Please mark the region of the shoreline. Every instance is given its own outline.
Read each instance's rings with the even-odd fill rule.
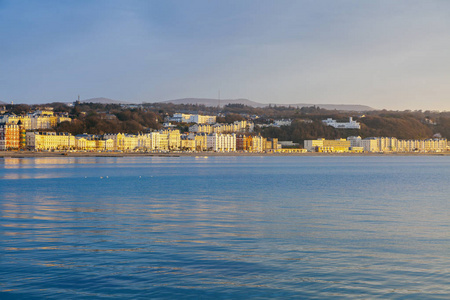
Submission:
[[[223,157],[244,156],[266,156],[270,157],[291,156],[324,156],[328,157],[339,156],[408,156],[446,156],[450,155],[450,151],[444,152],[412,152],[372,153],[322,153],[318,152],[298,153],[257,153],[235,152],[179,152],[157,153],[116,152],[43,152],[21,151],[0,151],[0,158],[34,158],[57,157],[153,157],[188,157],[205,156],[210,157],[219,156]]]

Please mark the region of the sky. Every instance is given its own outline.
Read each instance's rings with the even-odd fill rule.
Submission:
[[[81,99],[101,97],[133,102],[152,102],[182,98],[217,98],[219,90],[221,99],[244,98],[264,103],[357,104],[367,105],[377,109],[407,110],[450,110],[450,1],[381,0],[377,1],[345,0],[225,0],[101,1],[69,0],[47,1],[0,0],[0,101],[19,103],[73,102],[80,94]]]

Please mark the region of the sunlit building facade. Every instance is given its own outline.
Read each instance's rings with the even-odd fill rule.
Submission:
[[[26,140],[27,148],[38,151],[45,150],[64,150],[77,149],[76,140],[74,136],[68,133],[44,132],[26,132]]]
[[[222,134],[212,133],[207,136],[207,148],[209,151],[220,152],[232,152],[236,151],[236,134]]]
[[[15,150],[19,149],[20,145],[20,139],[21,129],[19,125],[15,124],[0,124],[0,150]]]

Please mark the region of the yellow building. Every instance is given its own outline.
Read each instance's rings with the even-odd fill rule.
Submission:
[[[98,139],[100,140],[95,140],[96,144],[96,150],[99,151],[110,151],[114,150],[114,141],[111,139]]]
[[[200,133],[205,133],[209,134],[214,133],[235,133],[249,131],[247,132],[252,132],[254,129],[254,124],[251,122],[245,121],[236,121],[230,124],[224,124],[220,123],[212,125],[206,124],[196,124],[189,127],[189,132]]]
[[[68,133],[44,132],[26,132],[26,143],[28,148],[39,151],[40,150],[67,150],[76,148],[76,141],[74,136]]]
[[[198,151],[206,151],[207,149],[207,135],[205,134],[198,134],[194,136],[195,142],[195,150]]]
[[[181,150],[188,151],[195,151],[196,149],[196,142],[195,140],[185,139],[181,139]]]
[[[348,152],[351,145],[351,142],[345,139],[328,140],[324,139],[318,139],[316,140],[305,140],[304,143],[304,148],[308,150],[306,151],[328,152]]]
[[[97,145],[96,140],[91,140],[84,137],[77,138],[76,136],[76,149],[78,150],[93,151],[97,150]]]
[[[323,140],[323,147],[326,148],[327,148],[334,150],[330,152],[348,152],[350,147],[350,145],[351,143],[345,139],[337,139],[335,140]]]
[[[324,146],[323,143],[323,141],[326,139],[317,139],[315,140],[305,140],[304,143],[304,148],[308,151],[314,151],[319,148]]]
[[[181,146],[181,138],[180,131],[178,130],[169,130],[167,131],[168,143],[168,149],[171,150],[180,150]],[[165,131],[164,133],[166,133]]]
[[[30,130],[51,129],[55,127],[59,123],[63,121],[71,121],[71,118],[67,117],[59,117],[54,115],[52,111],[37,111],[31,114],[23,115],[7,114],[0,117],[0,123],[5,123],[18,124],[20,120],[25,130]]]

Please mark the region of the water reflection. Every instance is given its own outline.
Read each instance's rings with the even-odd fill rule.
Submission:
[[[21,167],[26,168],[33,167],[37,168],[60,167],[60,164],[67,168],[67,165],[76,164],[102,164],[115,163],[119,158],[104,158],[96,157],[88,158],[66,157],[45,157],[43,158],[5,158],[0,161],[0,165],[2,162],[5,168],[10,168]]]
[[[290,158],[265,158],[265,164],[258,158],[214,158],[205,160],[196,158],[152,159],[119,158],[112,163],[106,158],[81,160],[74,162],[73,158],[57,158],[57,162],[47,161],[38,165],[61,166],[66,169],[0,169],[2,178],[25,179],[0,182],[0,222],[1,248],[0,275],[4,280],[1,288],[11,298],[110,298],[245,298],[360,298],[445,298],[450,291],[448,229],[448,187],[442,178],[448,178],[449,172],[430,177],[442,165],[449,169],[445,160],[420,166],[421,171],[411,176],[409,166],[397,165],[397,174],[383,173],[383,166],[373,172],[362,162],[359,170],[354,163],[347,166],[341,160],[311,163]],[[24,180],[43,175],[40,180]],[[429,178],[426,186],[420,181]],[[66,159],[72,163],[59,164]],[[63,177],[51,177],[61,173]]]
[[[67,176],[67,175],[63,173],[55,174],[56,173],[51,174],[47,174],[43,173],[39,174],[25,174],[21,173],[23,174],[8,174],[1,176],[0,175],[0,179],[12,180],[29,179],[44,179],[59,178],[63,178]]]

